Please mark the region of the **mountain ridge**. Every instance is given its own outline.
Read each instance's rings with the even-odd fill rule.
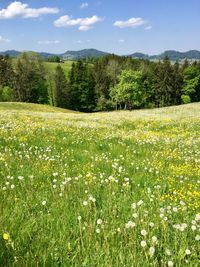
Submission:
[[[150,55],[139,52],[136,52],[132,54],[126,55],[128,57],[141,59],[148,60],[162,60],[166,57],[173,61],[180,60],[188,59],[189,60],[200,60],[200,51],[196,50],[191,50],[184,52],[182,52],[174,50],[167,50],[162,53],[157,55]],[[44,52],[35,52],[37,53],[44,58],[47,59],[51,56],[57,55],[61,57],[64,60],[76,60],[86,58],[97,57],[95,58],[108,55],[113,53],[104,52],[93,48],[89,48],[91,49],[85,49],[74,51],[76,50],[69,50],[65,52],[60,54]],[[0,55],[8,55],[11,57],[15,57],[19,56],[23,52],[15,50],[8,50],[6,51],[0,52]]]

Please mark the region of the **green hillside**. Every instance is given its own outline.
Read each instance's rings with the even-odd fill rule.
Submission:
[[[0,266],[61,266],[72,267],[139,266],[198,266],[200,246],[200,157],[200,103],[157,109],[92,113],[76,113],[47,106],[18,103],[0,103],[0,233]]]

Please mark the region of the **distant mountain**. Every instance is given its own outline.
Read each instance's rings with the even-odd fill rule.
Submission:
[[[200,60],[200,51],[196,50],[192,50],[185,52],[181,52],[173,50],[168,50],[161,54],[157,55],[150,56],[146,54],[137,52],[127,56],[129,57],[141,59],[146,59],[154,61],[155,60],[162,60],[166,57],[168,57],[171,61],[175,61],[177,60],[182,61],[185,59],[187,59],[191,61],[196,60]],[[94,49],[82,49],[84,50],[74,51],[68,51],[64,53],[60,54],[56,54],[44,52],[38,52],[39,55],[45,59],[47,59],[51,56],[57,55],[63,59],[64,60],[74,60],[86,58],[97,57],[105,56],[110,54],[111,53],[104,52]],[[8,55],[11,57],[15,57],[19,56],[22,52],[14,50],[6,50],[8,51],[0,52],[0,55]]]
[[[149,55],[137,52],[135,53],[134,53],[130,55],[129,56],[129,57],[141,59],[149,59]]]
[[[59,55],[65,60],[75,60],[84,58],[99,57],[104,56],[110,54],[105,52],[104,52],[94,49],[83,49],[85,50],[75,51],[68,51],[63,54]]]
[[[188,59],[189,60],[200,60],[200,51],[195,50],[191,50],[186,52],[181,52],[173,50],[168,50],[161,54],[157,55],[150,56],[145,54],[140,53],[136,53],[129,55],[130,57],[135,58],[143,59],[156,60],[162,60],[167,57],[172,61]]]
[[[14,50],[6,50],[8,51],[0,52],[0,55],[5,56],[5,55],[9,55],[11,57],[17,57],[21,52]]]

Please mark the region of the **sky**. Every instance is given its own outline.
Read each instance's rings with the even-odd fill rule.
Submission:
[[[55,53],[62,53],[68,50],[79,50],[89,48],[94,48],[99,50],[122,55],[130,54],[136,52],[140,52],[152,55],[161,53],[167,50],[171,50],[186,51],[195,49],[200,51],[200,0],[82,0],[59,0],[55,1],[47,0],[28,0],[14,1],[0,0],[0,51],[15,49],[21,51],[43,51]]]

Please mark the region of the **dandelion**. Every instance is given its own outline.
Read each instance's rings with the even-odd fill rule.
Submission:
[[[192,252],[188,249],[186,249],[185,252],[186,255],[190,255],[191,253]]]
[[[96,230],[97,235],[98,234],[100,233],[100,229],[98,227]]]
[[[154,247],[150,247],[149,250],[149,254],[151,258],[153,256],[155,252],[155,248]]]
[[[9,238],[9,237],[8,233],[3,233],[3,238],[4,240],[8,240]]]
[[[156,236],[153,236],[152,238],[152,242],[153,244],[157,244],[158,240]]]
[[[80,216],[78,216],[78,221],[81,221],[82,217]]]
[[[83,205],[86,206],[88,205],[88,202],[87,201],[83,201]]]
[[[143,248],[147,246],[147,244],[145,240],[142,240],[141,243],[140,243]]]
[[[142,236],[146,236],[147,235],[147,231],[145,230],[141,230],[141,234]]]
[[[195,239],[196,241],[200,241],[200,235],[196,235]]]
[[[125,226],[128,230],[128,228],[132,228],[136,226],[136,224],[134,222],[130,221],[128,221],[128,224],[127,222]]]
[[[101,225],[103,221],[100,219],[98,219],[97,222],[98,225]]]
[[[173,261],[168,261],[168,267],[173,267],[174,265]]]
[[[42,200],[42,205],[45,206],[47,202],[45,199],[43,202]]]
[[[11,189],[14,189],[15,187],[15,185],[13,183],[11,186]]]

